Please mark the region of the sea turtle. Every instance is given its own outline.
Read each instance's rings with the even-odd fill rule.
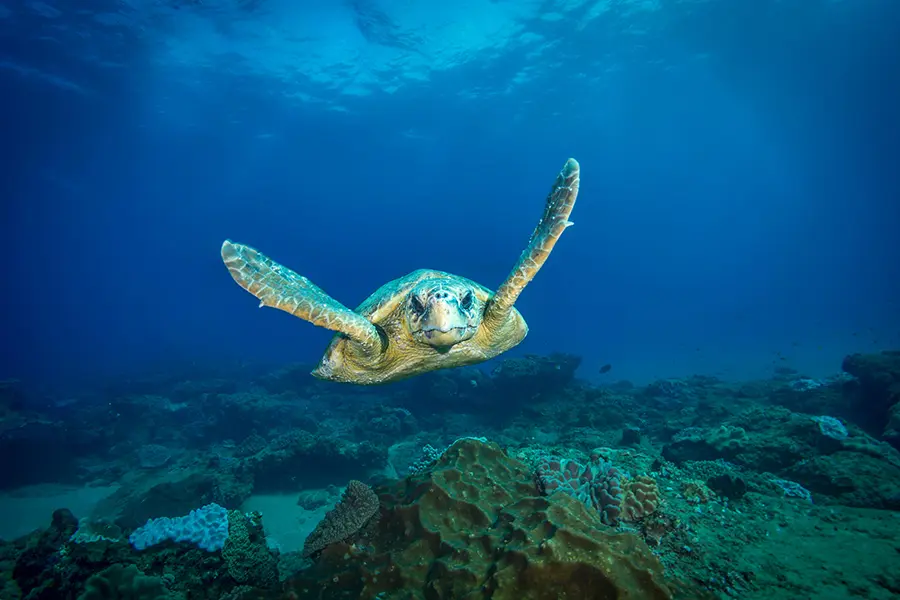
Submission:
[[[568,219],[575,203],[579,188],[579,163],[570,158],[557,177],[547,198],[543,215],[517,263],[496,293],[466,278],[439,271],[422,269],[384,284],[354,311],[342,305],[306,278],[279,264],[253,248],[226,240],[221,249],[222,259],[236,282],[260,300],[260,306],[274,307],[317,325],[337,332],[312,374],[321,379],[359,384],[380,384],[399,380],[434,370],[475,364],[492,358],[518,345],[529,331],[526,322],[514,305],[519,295],[543,265],[563,231],[572,224]]]

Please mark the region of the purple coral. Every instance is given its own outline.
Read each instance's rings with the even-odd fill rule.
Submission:
[[[596,455],[592,455],[590,463],[583,465],[574,460],[550,456],[545,457],[539,464],[537,470],[537,483],[540,491],[545,494],[561,491],[572,496],[585,504],[598,510],[604,523],[613,526],[618,525],[624,495],[621,483],[622,477],[618,469]]]

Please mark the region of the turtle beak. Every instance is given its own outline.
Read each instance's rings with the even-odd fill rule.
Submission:
[[[452,297],[448,298],[439,298],[431,297],[429,301],[422,319],[421,331],[425,342],[434,347],[448,347],[470,338],[474,334],[470,329],[467,314],[461,310],[456,299]]]

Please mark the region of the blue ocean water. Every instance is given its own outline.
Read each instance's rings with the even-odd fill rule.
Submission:
[[[774,363],[815,375],[834,373],[845,354],[895,347],[900,340],[898,229],[900,222],[900,5],[890,0],[524,1],[468,0],[450,3],[362,0],[338,2],[138,0],[73,2],[1,1],[0,12],[0,126],[3,150],[0,237],[6,245],[1,376],[54,384],[140,371],[154,365],[231,361],[316,362],[330,334],[275,310],[256,310],[256,300],[237,288],[218,258],[225,237],[252,245],[312,280],[346,305],[354,306],[384,282],[423,266],[458,273],[495,289],[510,270],[536,223],[552,179],[570,155],[582,165],[582,188],[571,227],[517,305],[530,325],[530,336],[512,354],[563,351],[584,356],[580,376],[596,380],[598,366],[612,363],[615,377],[639,381],[698,372],[728,379],[769,374]]]
[[[0,599],[90,600],[113,593],[163,598],[567,598],[778,599],[897,598],[900,576],[900,156],[900,3],[896,0],[139,0],[0,0],[0,237],[5,249],[0,319]],[[531,330],[520,346],[477,367],[437,371],[391,387],[339,385],[309,377],[333,333],[267,307],[235,285],[239,251],[221,244],[227,239],[257,248],[352,308],[385,283],[422,267],[455,273],[497,290],[543,217],[548,190],[570,157],[580,162],[580,193],[567,228],[544,266],[516,303]],[[356,315],[359,336],[328,356],[362,363],[357,379],[502,348],[496,298],[460,295],[420,308],[409,295],[406,310],[446,325],[474,303],[480,344],[429,347],[389,321],[378,331]]]

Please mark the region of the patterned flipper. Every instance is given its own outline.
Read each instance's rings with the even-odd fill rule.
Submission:
[[[576,201],[580,182],[580,167],[576,160],[570,158],[557,177],[547,198],[544,213],[516,265],[496,293],[489,304],[485,318],[493,322],[503,322],[507,317],[521,292],[541,268],[564,230],[572,224],[568,219]]]
[[[381,341],[377,329],[364,317],[352,311],[332,298],[308,279],[281,265],[253,248],[226,240],[221,248],[221,256],[231,275],[238,284],[260,300],[260,307],[266,306],[282,310],[318,326],[342,333],[370,349],[380,348]]]

